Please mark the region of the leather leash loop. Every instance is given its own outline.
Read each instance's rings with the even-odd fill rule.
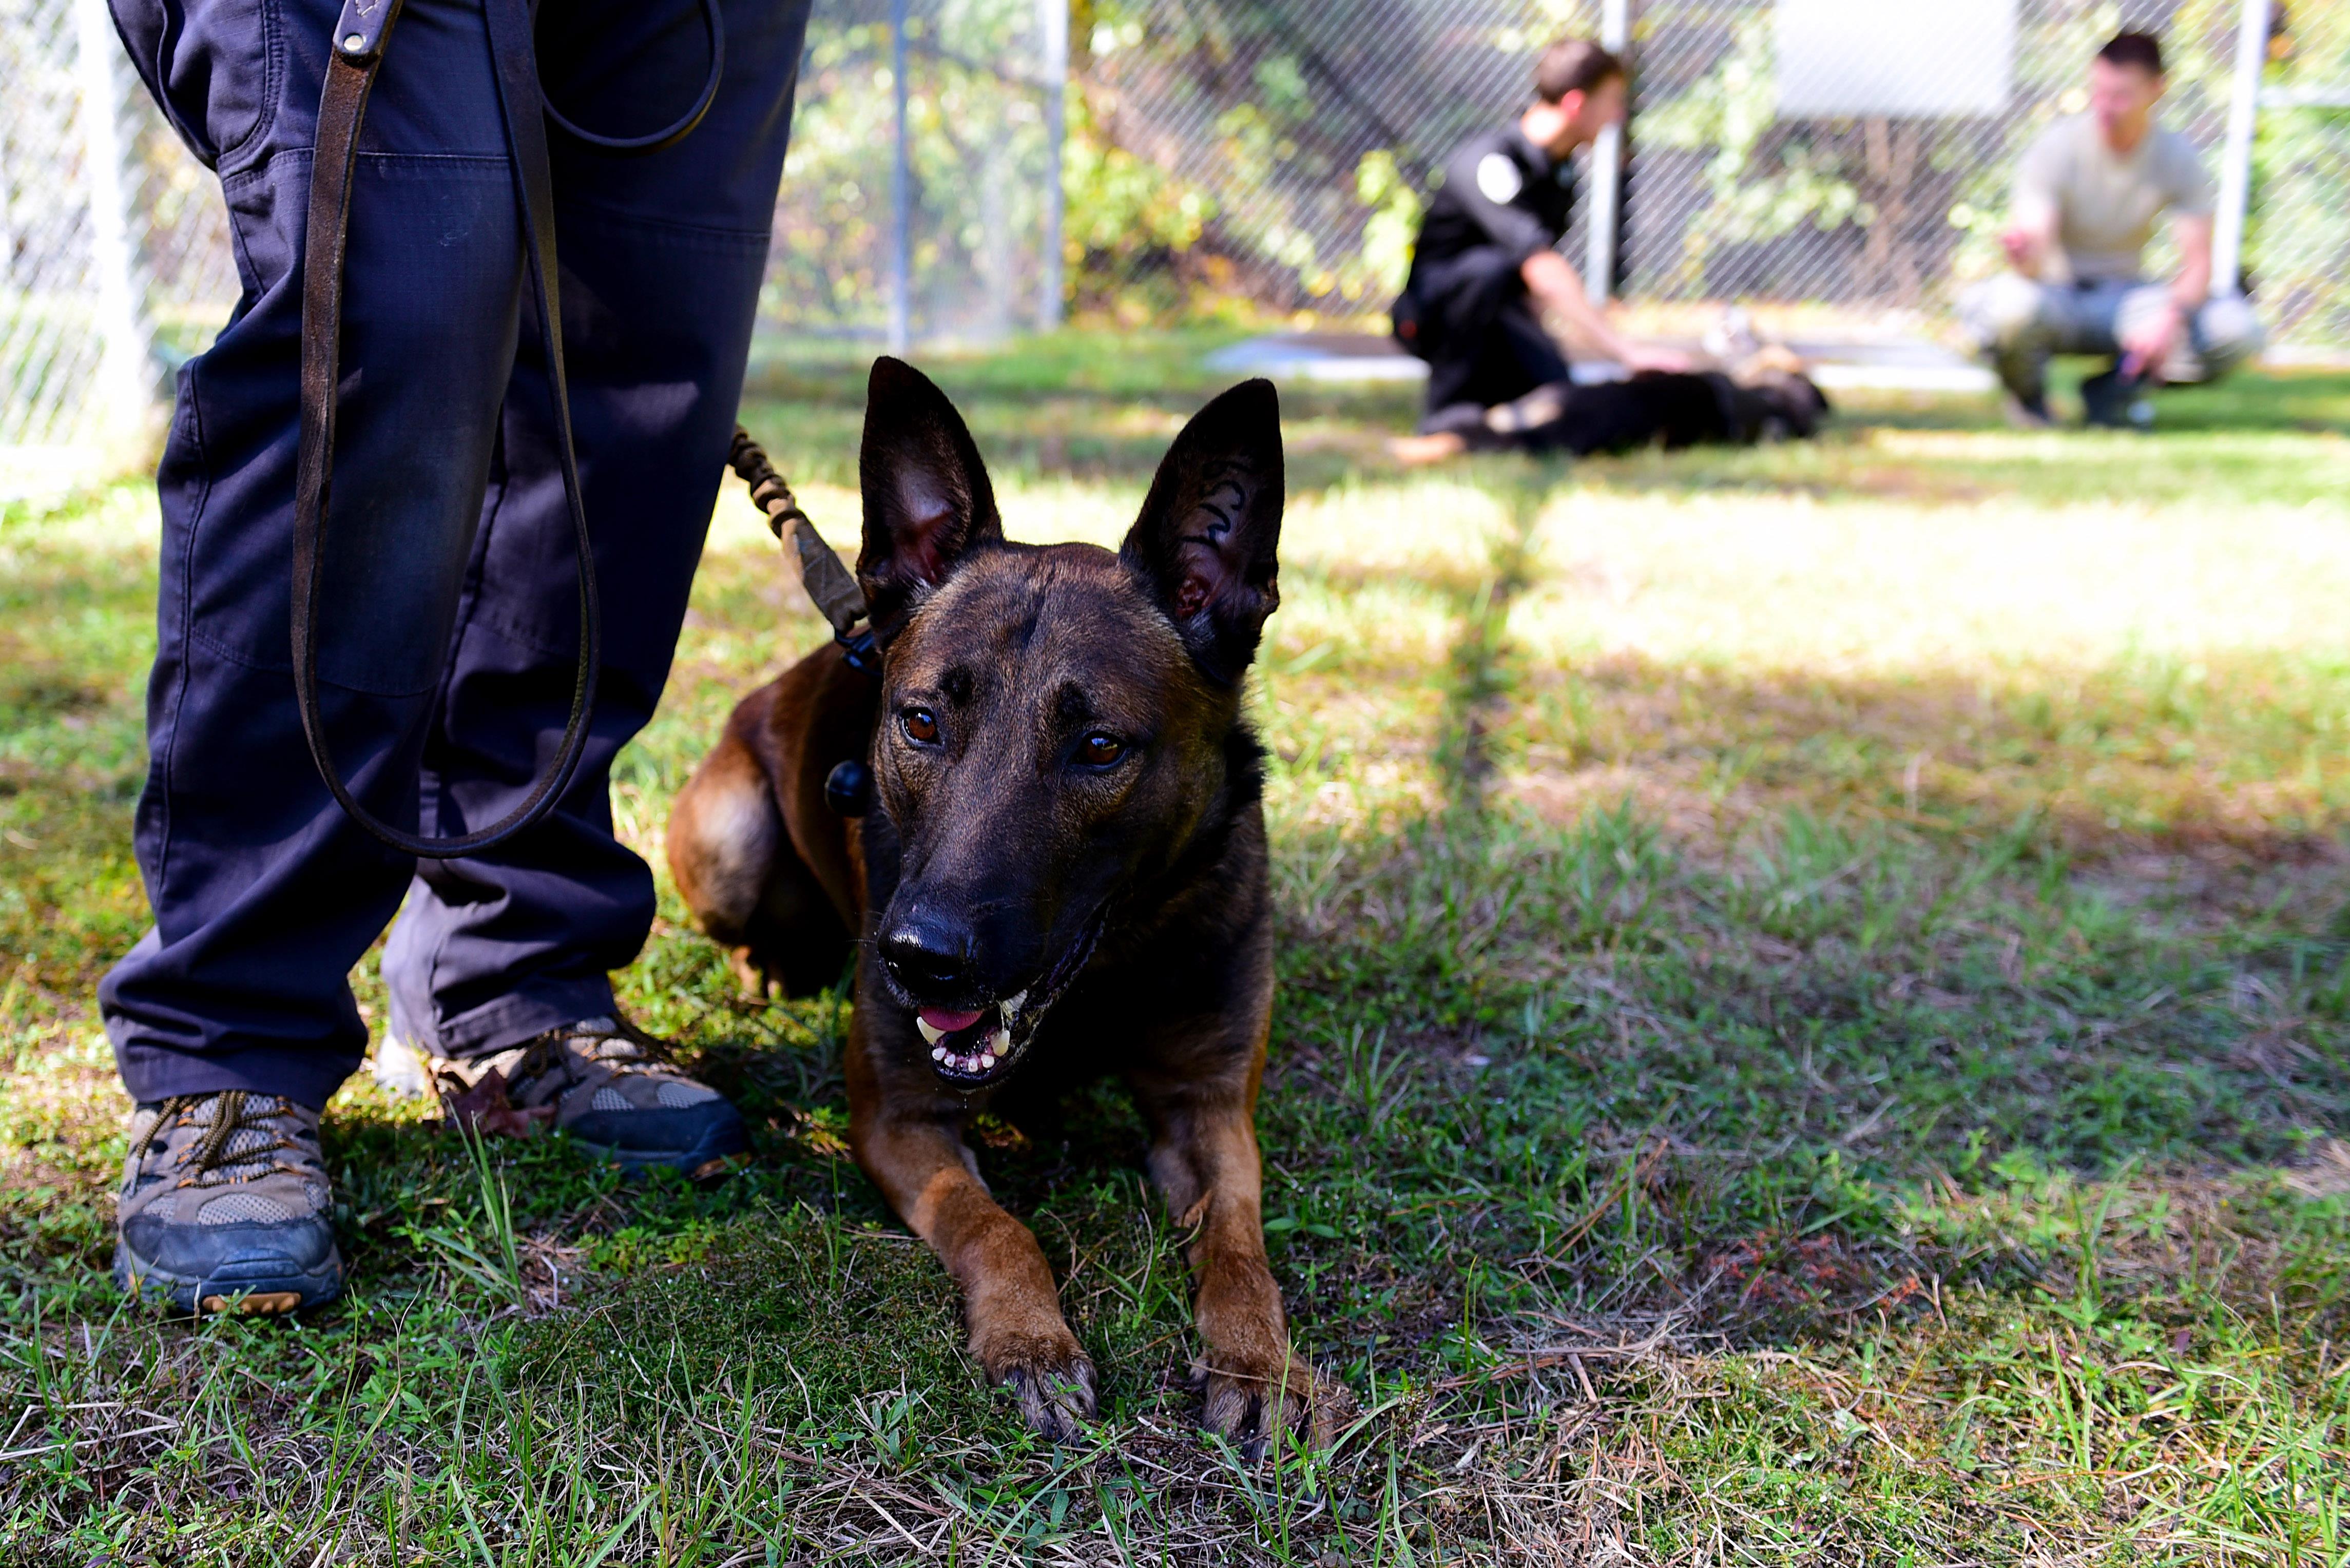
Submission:
[[[579,142],[608,153],[633,155],[660,151],[678,143],[698,127],[714,102],[724,70],[724,32],[718,0],[700,0],[711,61],[705,82],[694,105],[682,116],[663,129],[637,137],[608,137],[582,129],[555,108],[551,100],[546,104],[546,118],[560,130]]]
[[[400,10],[400,0],[346,0],[335,30],[334,40],[337,53],[357,64],[372,64],[380,53],[382,42]]]
[[[300,365],[301,414],[293,546],[292,653],[297,708],[312,758],[334,798],[354,823],[395,850],[422,858],[445,859],[480,853],[528,829],[553,810],[584,755],[598,680],[600,618],[590,536],[577,470],[562,346],[552,177],[526,0],[486,0],[486,17],[509,148],[514,159],[527,254],[538,304],[565,493],[577,542],[581,639],[570,711],[553,762],[517,807],[483,829],[452,837],[430,838],[394,828],[364,809],[342,780],[330,753],[318,696],[318,608],[334,447],[342,303],[350,194],[366,106],[401,0],[346,0],[327,66],[317,120],[305,248]]]

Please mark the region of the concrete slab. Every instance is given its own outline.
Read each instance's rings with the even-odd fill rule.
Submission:
[[[1205,359],[1207,368],[1220,372],[1285,379],[1344,382],[1409,381],[1426,379],[1426,364],[1404,352],[1392,338],[1357,334],[1300,332],[1268,335],[1247,339],[1213,351]]]

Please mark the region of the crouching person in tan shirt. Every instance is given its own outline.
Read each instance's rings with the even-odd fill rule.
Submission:
[[[2212,188],[2191,141],[2151,118],[2166,85],[2159,44],[2147,33],[2122,33],[2106,44],[2090,65],[2089,110],[2053,123],[2029,148],[2019,172],[2010,229],[2002,236],[2012,271],[1968,289],[1960,301],[1960,317],[2006,387],[2012,418],[2027,428],[2049,426],[2045,369],[2054,353],[2113,355],[2114,365],[2082,384],[2086,420],[2092,425],[2147,428],[2154,416],[2147,393],[2162,384],[2214,379],[2261,349],[2263,331],[2242,297],[2211,296],[2213,213]],[[2146,279],[2141,261],[2157,221],[2168,212],[2181,260],[2176,275],[2167,283]]]

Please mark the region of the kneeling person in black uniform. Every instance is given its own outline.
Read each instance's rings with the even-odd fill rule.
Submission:
[[[1567,228],[1574,191],[1571,154],[1625,117],[1628,82],[1621,60],[1593,43],[1570,38],[1546,50],[1535,72],[1536,100],[1509,127],[1471,139],[1451,158],[1427,208],[1404,293],[1394,306],[1395,331],[1404,346],[1430,365],[1423,436],[1451,431],[1536,389],[1568,379],[1567,361],[1543,325],[1539,311],[1554,312],[1601,353],[1634,370],[1687,370],[1688,358],[1674,350],[1629,341],[1616,332],[1592,306],[1574,268],[1555,248]]]

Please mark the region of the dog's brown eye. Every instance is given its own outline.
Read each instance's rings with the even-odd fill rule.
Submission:
[[[917,707],[907,710],[901,716],[901,729],[907,739],[918,744],[934,744],[939,739],[939,731],[934,714],[927,709]]]
[[[1125,743],[1117,737],[1102,732],[1093,732],[1081,738],[1078,749],[1078,759],[1089,766],[1103,767],[1115,763],[1122,756],[1126,749]]]

